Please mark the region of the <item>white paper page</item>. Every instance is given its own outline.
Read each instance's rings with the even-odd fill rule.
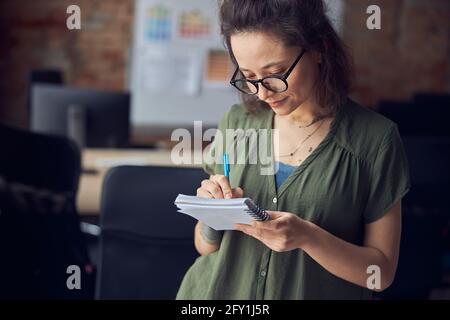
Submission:
[[[245,211],[246,207],[239,206],[221,207],[205,207],[185,205],[180,205],[180,209],[177,211],[186,214],[204,223],[212,228],[216,230],[234,230],[234,224],[237,223],[250,224],[254,219]]]
[[[187,204],[193,205],[202,204],[214,206],[217,205],[223,205],[227,206],[236,205],[244,206],[245,200],[249,198],[242,198],[222,199],[218,199],[204,198],[195,196],[191,196],[182,194],[179,194],[176,199],[175,202],[176,205],[180,205]]]

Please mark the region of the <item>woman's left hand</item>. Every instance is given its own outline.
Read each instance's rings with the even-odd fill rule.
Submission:
[[[274,211],[266,211],[270,216],[270,220],[261,222],[262,221],[254,221],[251,225],[241,224],[236,224],[235,228],[259,240],[272,250],[279,252],[283,252],[302,248],[306,240],[308,239],[311,228],[311,223],[301,218],[294,214],[288,212]]]

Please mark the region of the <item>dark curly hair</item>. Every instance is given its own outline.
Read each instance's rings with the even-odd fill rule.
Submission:
[[[232,51],[230,40],[231,35],[243,32],[267,32],[282,40],[285,46],[300,46],[306,50],[318,52],[322,56],[322,61],[319,66],[319,76],[316,94],[320,106],[325,109],[322,113],[334,113],[346,98],[350,91],[352,79],[352,63],[346,47],[333,28],[325,12],[325,8],[322,0],[222,0],[220,6],[220,12],[221,32],[232,61],[237,67],[237,63]],[[261,108],[270,108],[268,104],[254,96],[247,95],[242,93],[241,98],[248,111],[255,113]]]

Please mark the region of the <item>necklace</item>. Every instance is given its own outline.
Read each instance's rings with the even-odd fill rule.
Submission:
[[[292,152],[285,154],[280,154],[279,157],[291,157],[302,147],[304,142],[308,140],[309,138],[315,134],[322,125],[324,121],[325,118],[322,118],[320,125],[311,133],[307,135],[305,139],[303,139],[300,143]],[[310,147],[308,151],[309,153],[312,152],[312,147]],[[301,159],[300,162],[302,161]]]
[[[298,128],[307,128],[319,121],[327,117],[323,116],[322,117],[318,117],[313,119],[312,122],[307,125],[301,126],[303,125],[298,125]]]

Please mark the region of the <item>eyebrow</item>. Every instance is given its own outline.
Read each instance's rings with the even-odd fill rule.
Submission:
[[[284,62],[285,61],[282,61],[278,62],[272,62],[262,67],[263,71],[265,69],[267,69],[274,66],[282,65]],[[244,68],[238,68],[242,71],[252,71]]]

